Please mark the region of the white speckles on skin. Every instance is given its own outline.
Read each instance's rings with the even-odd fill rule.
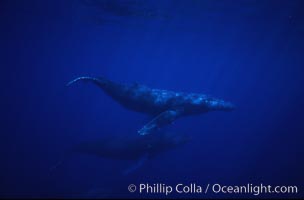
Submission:
[[[197,97],[199,98],[196,98],[192,100],[193,104],[201,104],[203,100],[203,98],[201,97]]]
[[[163,99],[159,96],[157,96],[155,100],[156,105],[157,104],[159,104],[163,103]]]

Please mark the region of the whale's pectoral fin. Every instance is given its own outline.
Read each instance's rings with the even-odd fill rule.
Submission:
[[[137,132],[141,135],[146,135],[162,127],[171,123],[178,118],[181,112],[180,110],[168,110],[164,112],[163,112],[157,116],[148,123],[142,128]]]
[[[139,168],[148,160],[149,156],[148,154],[144,154],[138,161],[137,159],[137,162],[129,167],[129,168],[126,169],[122,172],[125,176],[133,172]]]

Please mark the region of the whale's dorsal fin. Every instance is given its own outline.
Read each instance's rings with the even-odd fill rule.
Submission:
[[[179,117],[182,111],[178,109],[174,110],[167,110],[161,113],[154,118],[140,129],[138,132],[141,135],[146,135],[166,125],[171,123]]]

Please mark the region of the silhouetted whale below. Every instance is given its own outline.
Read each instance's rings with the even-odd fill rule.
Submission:
[[[109,133],[98,139],[82,142],[74,145],[65,152],[63,159],[50,168],[50,172],[52,172],[74,155],[78,154],[82,154],[93,155],[98,157],[111,159],[116,160],[123,160],[135,162],[131,166],[124,170],[123,174],[126,175],[142,166],[146,160],[149,160],[165,152],[176,148],[184,145],[191,141],[191,137],[187,134],[183,134],[176,132],[165,132],[161,131],[154,134],[145,135],[143,136],[135,134],[130,133],[123,136],[117,133]]]
[[[78,81],[90,81],[97,85],[115,100],[125,107],[135,111],[145,113],[154,116],[154,118],[140,129],[137,133],[144,135],[149,133],[171,123],[179,117],[184,116],[204,113],[211,111],[230,111],[234,109],[234,105],[229,102],[203,94],[178,92],[170,91],[169,90],[153,89],[141,84],[136,83],[132,84],[126,84],[118,83],[102,77],[92,77],[82,76],[71,81],[66,85],[68,86]]]
[[[129,160],[138,161],[143,157],[152,158],[158,155],[171,149],[173,149],[183,145],[191,141],[191,137],[188,135],[175,132],[165,132],[161,131],[156,133],[142,136],[135,134],[130,134],[126,136],[121,136],[116,133],[116,134],[104,136],[104,137],[96,140],[88,141],[79,143],[73,146],[72,151],[73,152],[92,155],[99,157],[122,160]]]

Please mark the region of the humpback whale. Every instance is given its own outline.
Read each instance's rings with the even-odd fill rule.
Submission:
[[[110,135],[110,136],[95,140],[82,142],[77,144],[73,146],[72,151],[77,153],[93,155],[100,157],[121,160],[131,160],[135,161],[140,159],[143,157],[152,158],[161,153],[182,145],[190,141],[190,136],[183,134],[176,133],[170,132],[158,132],[158,133],[141,136],[137,135],[120,136]]]
[[[88,81],[93,83],[100,87],[103,91],[123,106],[128,109],[148,114],[154,118],[141,128],[138,132],[141,135],[145,135],[157,130],[166,125],[170,124],[178,118],[182,116],[192,115],[204,113],[211,111],[232,111],[235,107],[232,103],[204,94],[193,93],[177,92],[168,90],[154,89],[144,85],[136,83],[130,84],[125,84],[112,81],[103,77],[93,77],[83,76],[75,79],[66,84],[69,86],[79,81]]]
[[[158,132],[158,133],[141,136],[136,134],[126,136],[112,135],[105,136],[99,139],[81,142],[72,146],[65,154],[63,159],[51,168],[51,171],[55,170],[58,166],[64,164],[62,163],[75,154],[80,154],[93,155],[99,157],[117,160],[126,160],[136,162],[124,171],[123,174],[126,175],[137,169],[143,165],[146,160],[151,159],[160,154],[169,150],[188,143],[192,139],[189,135],[177,133],[169,132]]]

